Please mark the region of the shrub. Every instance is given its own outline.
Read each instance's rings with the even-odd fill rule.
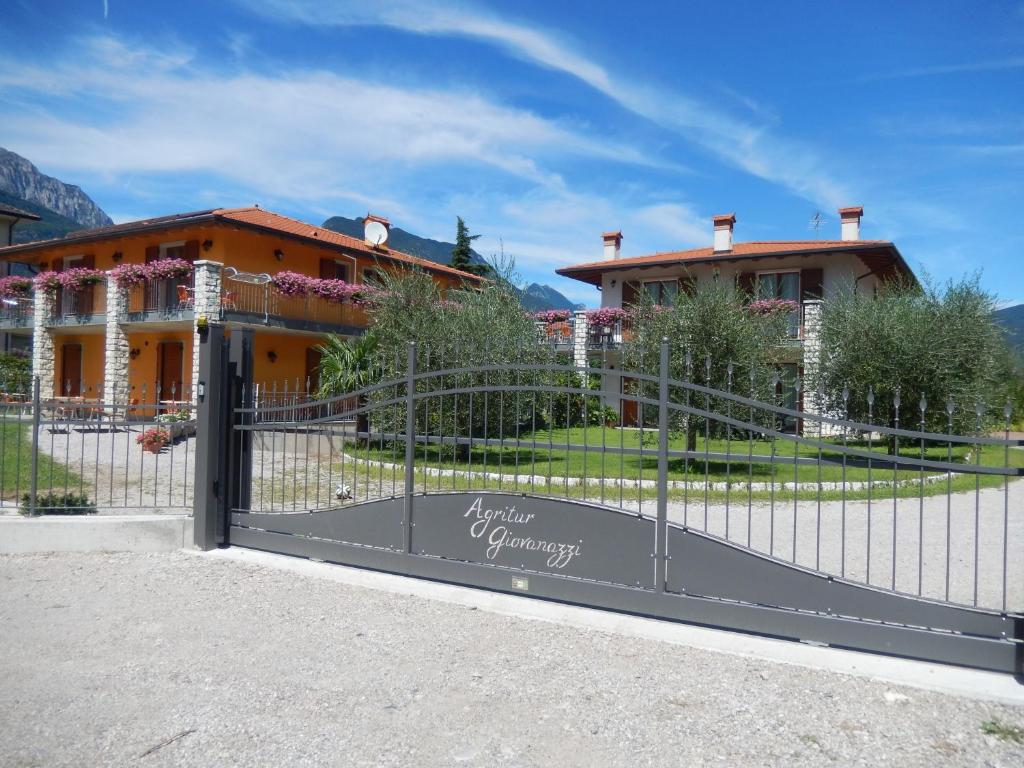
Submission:
[[[35,511],[37,515],[43,514],[58,515],[83,515],[96,514],[97,510],[94,503],[87,495],[71,493],[48,493],[36,495]],[[30,515],[31,494],[25,492],[21,499],[20,513],[24,515]]]

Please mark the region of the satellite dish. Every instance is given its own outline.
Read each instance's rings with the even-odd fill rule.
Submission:
[[[366,242],[374,246],[378,246],[382,245],[387,241],[388,235],[388,228],[382,223],[378,221],[372,220],[366,222],[364,228],[364,235]]]

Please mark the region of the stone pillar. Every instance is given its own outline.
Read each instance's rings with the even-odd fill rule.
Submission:
[[[55,307],[55,293],[36,288],[34,292],[32,360],[32,374],[40,379],[40,390],[42,399],[55,397],[55,343],[48,326]]]
[[[107,288],[107,295],[103,398],[104,404],[124,406],[129,403],[129,372],[130,346],[127,335],[121,324],[126,320],[128,305],[128,291],[110,278],[108,273]]]
[[[803,411],[821,416],[823,406],[817,395],[816,380],[821,361],[820,326],[821,300],[808,300],[803,302],[803,368],[804,372]],[[830,425],[824,425],[825,429],[821,431],[819,422],[806,421],[804,425],[804,435],[818,437],[832,432]]]
[[[220,320],[222,278],[223,264],[219,262],[201,260],[194,262],[194,308],[192,362],[192,390],[191,399],[193,404],[197,403],[196,386],[199,375],[199,359],[200,343],[198,330],[200,321],[213,322]]]
[[[579,368],[585,368],[587,364],[588,323],[585,311],[581,310],[577,310],[574,314],[573,345],[573,363]]]

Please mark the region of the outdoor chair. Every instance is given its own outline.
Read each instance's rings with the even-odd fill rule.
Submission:
[[[178,311],[188,310],[194,308],[194,298],[189,287],[179,284],[176,286],[178,302]]]

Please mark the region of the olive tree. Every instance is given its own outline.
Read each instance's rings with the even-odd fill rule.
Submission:
[[[976,275],[938,287],[932,284],[890,283],[876,296],[866,295],[849,284],[822,305],[820,325],[821,362],[808,386],[821,389],[826,411],[838,414],[847,413],[852,420],[893,424],[898,411],[901,425],[916,427],[922,422],[929,431],[946,431],[951,420],[953,431],[970,434],[1002,423],[1012,379],[1009,349],[994,316],[995,298],[981,289]]]
[[[669,339],[669,377],[770,402],[774,396],[774,378],[778,375],[776,366],[783,358],[787,336],[787,314],[796,308],[789,302],[747,302],[749,298],[717,280],[698,284],[693,290],[679,293],[672,306],[659,306],[644,298],[630,310],[628,324],[632,329],[633,339],[625,348],[623,369],[656,375],[659,369],[661,340]],[[672,419],[672,428],[686,430],[689,448],[694,446],[696,420],[677,413]],[[669,394],[673,401],[685,402],[688,397],[686,388],[672,387]],[[710,410],[725,412],[725,403],[719,398],[708,397]],[[692,394],[688,396],[695,406],[704,407],[703,397],[694,402]],[[652,396],[651,384],[646,384],[646,395]]]

